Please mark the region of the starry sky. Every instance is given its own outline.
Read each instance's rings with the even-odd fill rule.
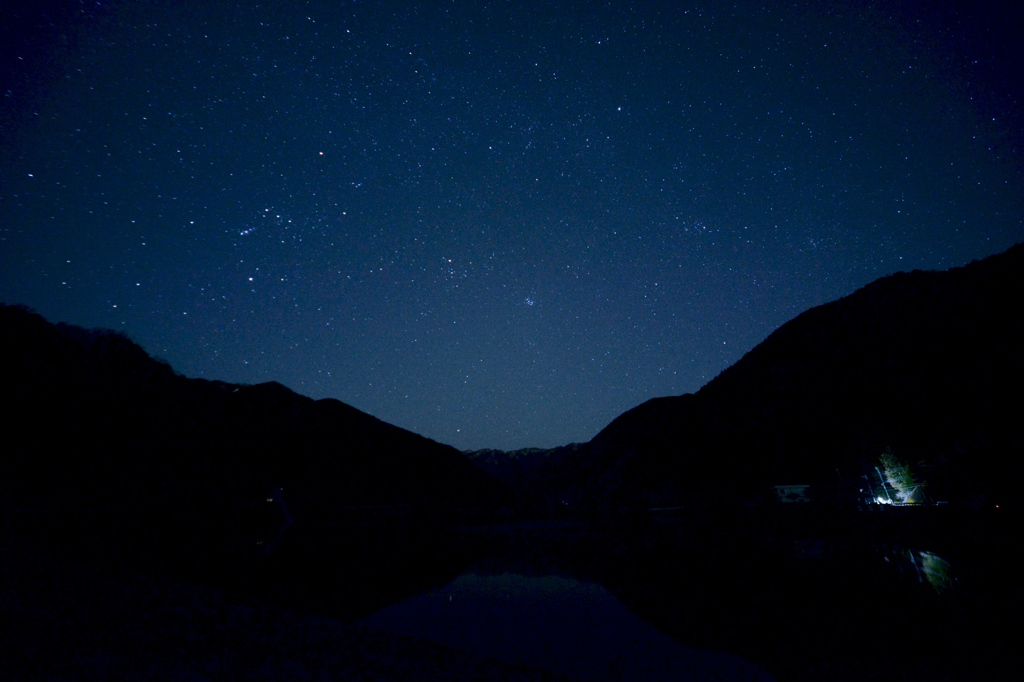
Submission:
[[[0,301],[27,304],[51,320],[120,330],[184,375],[247,383],[275,380],[306,396],[337,398],[384,420],[460,448],[549,446],[588,440],[618,414],[652,397],[695,391],[789,319],[893,271],[955,267],[1024,240],[1021,94],[1024,15],[1018,3],[866,2],[717,2],[237,1],[3,2],[0,24]]]

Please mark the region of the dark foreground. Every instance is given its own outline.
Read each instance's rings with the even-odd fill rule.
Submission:
[[[330,617],[284,607],[200,584],[136,575],[125,575],[71,562],[57,562],[48,557],[7,551],[0,554],[0,680],[510,680],[535,681],[559,679],[542,671],[522,669],[422,642],[361,628]]]
[[[525,680],[563,679],[546,670],[531,670],[354,625],[356,619],[469,571],[481,574],[563,575],[603,585],[642,618],[689,647],[741,656],[777,679],[921,680],[1014,679],[1022,666],[1013,625],[1024,601],[1012,544],[1019,528],[1016,518],[1002,512],[921,508],[842,513],[774,507],[757,509],[664,511],[593,523],[551,522],[421,528],[412,536],[407,529],[392,536],[402,547],[391,546],[387,528],[377,528],[377,542],[353,544],[347,562],[310,570],[307,585],[294,564],[271,564],[242,582],[185,580],[183,574],[110,563],[81,551],[73,555],[30,542],[12,543],[0,553],[0,679],[12,679]]]

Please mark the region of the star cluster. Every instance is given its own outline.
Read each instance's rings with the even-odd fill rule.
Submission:
[[[549,446],[589,439],[619,413],[651,397],[695,391],[790,317],[896,270],[950,267],[1003,249],[1024,237],[1018,120],[1012,117],[1018,91],[1002,87],[999,59],[951,28],[949,17],[858,3],[759,3],[217,2],[124,2],[16,15],[23,27],[6,58],[0,160],[0,300],[29,304],[51,319],[121,330],[186,375],[254,383],[273,379],[312,397],[334,397],[405,428],[463,448]]]

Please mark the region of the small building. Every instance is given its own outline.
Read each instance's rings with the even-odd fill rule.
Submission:
[[[779,485],[773,486],[776,496],[776,500],[780,503],[810,503],[811,499],[808,493],[810,486],[805,484],[797,485]]]

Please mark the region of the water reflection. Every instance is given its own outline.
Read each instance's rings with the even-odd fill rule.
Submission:
[[[749,662],[735,656],[696,650],[686,647],[636,616],[606,589],[600,585],[557,576],[530,577],[514,573],[486,576],[468,573],[441,587],[388,607],[361,622],[368,627],[426,640],[460,651],[491,657],[503,662],[551,671],[581,680],[767,680],[772,679]]]
[[[920,571],[924,578],[936,591],[941,591],[949,589],[953,586],[954,582],[949,562],[935,554],[925,551],[918,552],[918,563],[920,566]]]
[[[906,555],[917,574],[919,582],[928,584],[937,592],[942,592],[951,589],[955,582],[949,562],[943,558],[931,552],[914,550],[907,550]]]

